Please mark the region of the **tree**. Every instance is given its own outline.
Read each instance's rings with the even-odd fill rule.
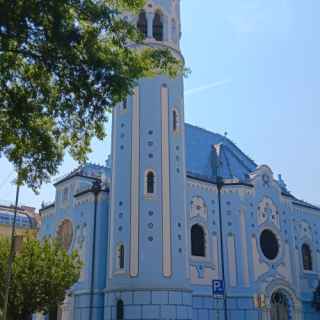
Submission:
[[[84,162],[89,151],[92,137],[104,138],[105,134],[104,125],[107,119],[107,113],[130,93],[137,79],[144,77],[153,76],[159,72],[174,76],[183,71],[182,62],[174,57],[170,50],[147,47],[137,50],[132,48],[143,41],[142,34],[119,13],[126,11],[137,11],[145,4],[143,0],[0,0],[0,152],[18,169],[21,163],[20,177],[22,182],[37,191],[43,182],[48,182],[50,176],[56,174],[66,149],[77,161]]]
[[[8,315],[10,320],[21,320],[28,319],[30,315],[36,312],[40,312],[47,313],[57,306],[62,304],[65,298],[67,292],[76,281],[78,281],[82,264],[77,253],[68,254],[57,241],[47,240],[41,243],[37,240],[32,238],[26,238],[23,242],[21,248],[14,261],[13,270],[13,274],[9,299]],[[0,238],[0,304],[2,307],[5,278],[5,274],[7,266],[7,260],[9,253],[10,244],[8,239]]]

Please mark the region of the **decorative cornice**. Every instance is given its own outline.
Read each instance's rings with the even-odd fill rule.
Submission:
[[[40,210],[39,208],[39,213],[41,213],[46,210],[52,208],[56,207],[55,206],[55,203],[51,203],[53,204],[50,204],[41,208]]]
[[[76,174],[71,174],[59,181],[55,183],[54,184],[55,187],[60,184],[71,179],[71,178],[78,177],[84,178],[96,181],[100,181],[101,179],[94,177],[89,176],[81,174],[82,173],[74,173]]]
[[[89,193],[95,193],[95,191],[90,188],[91,189],[87,189],[80,192],[74,195],[74,198],[81,197],[79,196],[85,195]],[[108,194],[110,193],[110,189],[108,188],[104,189],[99,190],[99,194],[101,192],[104,192]]]
[[[297,206],[313,210],[318,211],[320,214],[320,208],[317,207],[310,204],[297,202],[295,201],[293,201],[292,204]]]

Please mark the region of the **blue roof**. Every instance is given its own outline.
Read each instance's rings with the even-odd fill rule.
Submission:
[[[107,177],[111,178],[111,168],[106,166],[105,166],[89,163],[82,165],[77,168],[69,173],[57,179],[54,185],[57,185],[65,181],[70,179],[75,176],[79,176],[89,178],[97,179],[101,179],[101,178],[104,173]]]
[[[189,124],[185,124],[186,136],[186,157],[187,173],[192,176],[205,179],[214,180],[219,176],[225,179],[238,179],[243,182],[248,181],[248,174],[257,169],[257,164],[245,154],[230,140],[226,137]]]
[[[36,221],[28,215],[20,213],[17,213],[16,224],[18,228],[25,228],[29,229],[30,228],[34,228],[36,225]],[[7,210],[4,208],[0,208],[0,225],[12,225],[14,216],[14,214],[11,210]]]

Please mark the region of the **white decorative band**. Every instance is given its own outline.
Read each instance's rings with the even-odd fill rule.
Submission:
[[[169,118],[169,95],[167,86],[161,86],[161,97],[162,119],[162,185],[162,193],[163,235],[163,273],[165,277],[171,277],[172,273],[171,248],[171,224],[170,201],[170,182],[169,149],[169,124],[168,126]]]
[[[139,89],[137,86],[134,90],[132,110],[132,154],[131,181],[131,228],[130,251],[130,276],[135,278],[138,274],[139,270],[139,197],[140,187],[139,183],[140,165],[140,122],[139,124],[140,116],[140,106]]]

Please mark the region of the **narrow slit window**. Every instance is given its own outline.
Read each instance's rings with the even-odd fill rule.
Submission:
[[[124,245],[120,244],[122,245],[119,245],[118,250],[118,269],[122,270],[124,269],[124,265],[125,255]]]
[[[154,194],[155,190],[155,174],[151,171],[150,170],[147,174],[146,180],[147,178],[146,184],[147,194]]]
[[[118,300],[117,302],[116,309],[116,319],[119,320],[124,320],[124,304],[122,300]]]
[[[127,110],[128,105],[127,104],[127,100],[126,98],[123,102],[123,109],[124,111]]]
[[[138,29],[142,35],[146,38],[148,34],[148,24],[146,14],[147,13],[143,10],[142,10],[139,15],[137,26]]]
[[[154,16],[153,25],[153,36],[155,40],[159,41],[163,41],[163,21],[161,12],[157,11]]]
[[[196,224],[197,225],[193,225],[191,229],[191,250],[192,256],[201,257],[205,257],[205,234],[204,230],[200,225]]]
[[[309,245],[305,244],[303,244],[302,249],[303,267],[305,271],[312,271],[313,269],[312,255],[311,250]]]

